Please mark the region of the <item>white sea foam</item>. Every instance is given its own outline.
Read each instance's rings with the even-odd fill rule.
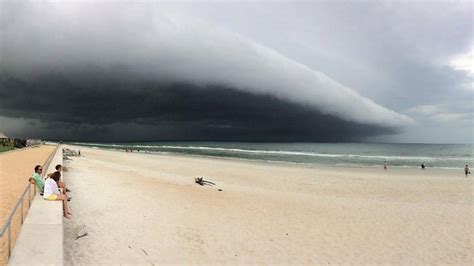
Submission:
[[[335,165],[345,167],[379,167],[383,161],[387,161],[391,167],[404,168],[418,167],[424,160],[429,168],[449,169],[458,169],[465,164],[474,164],[474,157],[469,152],[470,146],[459,145],[438,147],[438,146],[423,145],[416,147],[410,145],[396,144],[323,144],[309,143],[303,145],[299,144],[261,143],[220,143],[193,145],[188,142],[168,144],[162,142],[158,143],[82,143],[76,142],[72,144],[98,148],[105,148],[115,150],[131,149],[136,150],[145,150],[152,154],[170,154],[177,153],[200,157],[221,158],[231,158],[235,159],[284,163],[293,163],[307,165]],[[405,153],[408,155],[396,155],[396,149],[400,153]],[[391,154],[379,154],[385,151]],[[426,156],[432,154],[436,156]],[[358,152],[363,154],[354,154]],[[306,151],[300,149],[308,149]],[[464,157],[461,155],[469,155]]]
[[[296,151],[274,150],[259,150],[235,148],[214,147],[204,146],[190,146],[162,145],[141,145],[119,144],[82,143],[74,143],[74,144],[90,146],[109,147],[136,149],[142,148],[147,149],[159,149],[182,150],[215,151],[233,153],[262,154],[274,155],[302,156],[321,157],[344,158],[378,159],[385,160],[407,160],[418,161],[422,160],[426,161],[449,160],[465,160],[470,161],[474,160],[474,157],[440,157],[418,156],[404,156],[382,155],[372,155],[350,154],[340,154],[322,153],[312,152]]]

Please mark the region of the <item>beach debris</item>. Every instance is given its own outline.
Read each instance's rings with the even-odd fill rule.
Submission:
[[[79,153],[76,151],[71,149],[65,148],[63,148],[63,154],[68,155],[66,156],[71,156],[75,157],[79,156]]]
[[[222,189],[218,189],[218,191],[224,191]]]
[[[85,226],[84,225],[80,227],[76,235],[76,238],[74,239],[78,240],[80,238],[84,237],[88,235],[88,233]]]
[[[196,177],[195,179],[195,183],[197,183],[201,185],[204,185],[202,184],[203,178],[201,177]]]
[[[85,232],[80,235],[76,236],[76,240],[83,237],[87,236],[88,234],[89,233]]]
[[[72,160],[68,157],[76,157],[81,156],[79,151],[78,153],[77,151],[71,149],[63,148],[63,159],[66,160]]]
[[[207,185],[214,185],[216,184],[210,181],[204,180],[204,177],[196,177],[195,179],[195,183],[196,183],[202,186]]]
[[[86,232],[80,232],[76,237],[75,239],[78,240],[78,239],[86,236],[89,234]]]
[[[146,256],[148,256],[148,253],[143,249],[141,249]]]

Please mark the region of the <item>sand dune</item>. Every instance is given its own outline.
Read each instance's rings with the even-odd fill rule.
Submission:
[[[377,264],[387,263],[404,264],[436,263],[473,264],[473,179],[463,177],[462,171],[405,169],[384,169],[305,167],[296,165],[261,163],[247,161],[167,155],[154,155],[81,148],[82,156],[68,163],[67,181],[73,190],[71,206],[75,217],[65,224],[65,255],[67,264],[110,263],[225,263],[238,264],[251,263],[266,264],[283,263],[324,264],[328,263]],[[199,186],[193,182],[196,175],[215,182],[216,186]],[[88,235],[76,240],[77,232],[86,230]]]

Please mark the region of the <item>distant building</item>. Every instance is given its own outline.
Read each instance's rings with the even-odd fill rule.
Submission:
[[[0,150],[4,150],[13,149],[14,145],[14,139],[12,138],[7,137],[6,135],[1,132],[0,133],[0,146],[3,148]]]
[[[9,147],[10,149],[17,148],[24,148],[24,147],[40,145],[44,144],[44,141],[40,139],[20,139],[10,138],[1,132],[0,133],[0,147],[4,148],[0,150],[8,150]]]
[[[40,139],[27,139],[26,142],[26,146],[31,146],[40,145],[45,144],[43,143],[45,142]]]

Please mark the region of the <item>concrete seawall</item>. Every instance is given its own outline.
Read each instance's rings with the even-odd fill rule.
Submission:
[[[44,200],[38,193],[35,197],[33,201],[27,217],[22,227],[9,261],[9,265],[33,265],[38,264],[63,265],[63,220],[62,201],[57,201],[53,202]],[[63,154],[61,144],[57,150],[48,167],[46,173],[54,173],[56,164],[63,164]]]

